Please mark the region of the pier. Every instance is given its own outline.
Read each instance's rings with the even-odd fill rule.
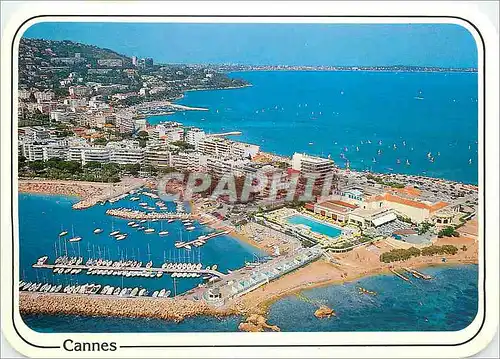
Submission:
[[[177,248],[184,248],[193,245],[201,245],[205,243],[207,241],[214,238],[225,234],[229,234],[231,232],[227,230],[226,231],[218,232],[200,236],[196,239],[188,242],[180,242],[175,244],[176,249]]]
[[[241,135],[243,133],[240,131],[230,131],[232,132],[227,132],[215,134],[213,134],[207,135],[210,137],[221,137],[237,135]]]
[[[57,268],[65,270],[69,269],[70,270],[93,271],[101,271],[100,275],[104,275],[111,276],[119,274],[112,274],[116,272],[121,272],[120,275],[126,275],[126,273],[142,273],[142,272],[151,274],[160,273],[166,274],[181,273],[204,275],[221,278],[225,276],[224,274],[214,269],[182,268],[182,263],[172,263],[172,267],[167,268],[143,267],[127,267],[105,266],[91,266],[80,264],[81,265],[71,264],[42,264],[36,263],[31,266],[36,269],[46,269],[53,270]],[[92,275],[92,273],[86,273]]]
[[[195,219],[194,215],[187,213],[163,212],[146,212],[137,210],[133,210],[126,208],[119,208],[117,209],[109,209],[105,212],[108,215],[127,219],[144,220],[151,220],[155,219],[159,220],[166,219],[164,220],[173,219],[178,219],[182,220],[191,219]]]
[[[407,282],[411,281],[408,279],[410,278],[408,278],[395,270],[391,268],[390,267],[390,271],[397,276],[403,280]]]
[[[428,275],[422,273],[416,270],[410,268],[404,267],[402,268],[409,273],[410,273],[416,278],[427,280],[433,279],[432,278],[432,277]]]

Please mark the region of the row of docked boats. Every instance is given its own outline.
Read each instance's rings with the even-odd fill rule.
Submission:
[[[115,276],[134,277],[153,278],[159,278],[163,276],[163,272],[159,271],[158,272],[145,269],[141,270],[124,270],[102,269],[92,268],[86,271],[86,275]]]
[[[83,257],[75,257],[61,256],[55,259],[55,265],[75,265],[77,266],[82,264],[83,262]],[[37,264],[43,264],[47,261],[47,256],[45,256],[41,258],[37,261]],[[42,258],[46,259],[42,262],[44,263],[39,263]]]
[[[189,273],[183,272],[177,273],[179,272],[175,272],[171,274],[172,279],[173,278],[195,278],[200,277],[200,274],[198,273]]]
[[[19,290],[21,291],[38,292],[43,292],[48,293],[46,292],[55,293],[59,292],[63,289],[63,285],[51,285],[47,283],[43,283],[29,282],[21,281],[19,284]]]
[[[201,270],[202,268],[202,264],[200,263],[164,263],[161,268],[164,269],[171,271],[192,270]],[[206,268],[209,269],[209,267]]]
[[[156,298],[158,297],[160,298],[165,297],[169,297],[171,293],[171,291],[170,290],[162,289],[161,290],[157,291],[159,290],[153,292],[152,297]]]
[[[73,275],[81,273],[82,269],[78,268],[74,268],[58,267],[57,266],[53,268],[53,274],[69,274]]]

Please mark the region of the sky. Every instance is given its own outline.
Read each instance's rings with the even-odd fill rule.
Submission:
[[[29,38],[41,38],[51,40],[69,40],[111,49],[128,56],[149,57],[160,63],[210,63],[214,64],[229,63],[264,65],[309,65],[313,66],[328,65],[350,66],[369,65],[404,65],[450,67],[477,67],[477,48],[473,37],[464,27],[452,24],[259,24],[153,23],[122,23],[46,22],[32,25],[22,36]]]

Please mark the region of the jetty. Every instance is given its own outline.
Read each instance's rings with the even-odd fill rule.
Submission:
[[[390,267],[390,271],[397,276],[403,280],[407,282],[411,281],[408,279],[410,278],[408,278],[395,270],[391,268]]]
[[[202,245],[206,243],[209,240],[222,235],[228,234],[230,233],[229,229],[224,231],[199,236],[197,239],[187,242],[179,242],[175,244],[176,249],[177,248],[184,248],[193,245]]]
[[[240,135],[243,133],[240,131],[232,131],[230,132],[226,132],[222,133],[212,134],[208,135],[208,137],[220,137],[231,136]]]
[[[411,274],[416,278],[427,280],[433,279],[432,278],[432,277],[423,273],[420,272],[411,268],[403,267],[404,270]]]

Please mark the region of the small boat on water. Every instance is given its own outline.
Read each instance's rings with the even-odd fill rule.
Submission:
[[[135,223],[130,226],[133,228],[138,228],[140,225],[136,223]]]
[[[83,238],[81,237],[75,237],[71,238],[67,241],[72,242],[77,242],[81,240]]]
[[[95,234],[99,234],[103,232],[103,229],[99,228],[95,228],[97,229],[94,229],[93,233]]]
[[[195,229],[195,227],[193,226],[187,226],[186,229],[187,231],[191,231]]]
[[[62,231],[59,233],[59,237],[60,237],[64,236],[68,234],[68,231]]]
[[[109,236],[110,235],[111,236],[115,236],[119,234],[121,232],[118,230],[117,230],[110,232]]]
[[[170,219],[167,221],[167,223],[171,223],[175,221],[175,219]]]
[[[126,238],[126,235],[122,234],[123,235],[119,235],[114,238],[117,240],[122,240]]]
[[[142,220],[140,220],[139,223],[144,223],[147,221],[144,219]]]
[[[153,228],[148,228],[143,231],[148,234],[151,233],[155,232],[155,229]]]
[[[160,231],[158,234],[161,236],[168,235],[169,232],[167,231]]]
[[[371,291],[361,287],[359,287],[358,290],[360,294],[366,294],[374,296],[378,294],[377,293],[373,291]]]
[[[156,298],[157,296],[158,298],[159,291],[154,291],[152,295],[152,297]]]
[[[160,297],[164,297],[166,292],[166,291],[167,290],[164,289],[160,290],[160,291],[157,296]]]
[[[131,221],[126,224],[129,226],[131,226],[135,224],[135,221]]]

